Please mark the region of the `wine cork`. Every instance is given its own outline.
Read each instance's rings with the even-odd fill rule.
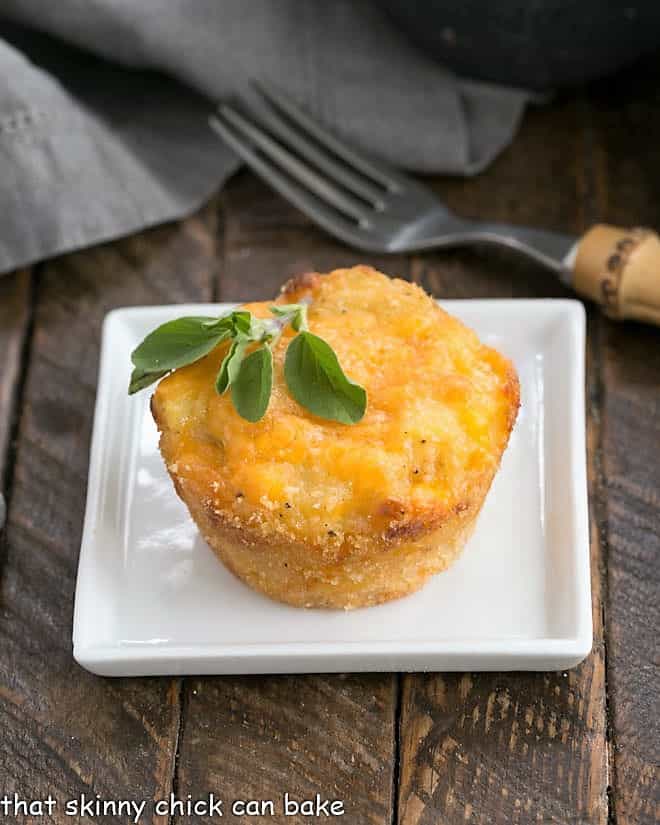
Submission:
[[[574,286],[577,292],[601,304],[606,314],[615,319],[634,319],[660,325],[660,240],[655,232],[644,228],[623,229],[599,223],[587,232],[579,243],[574,268]]]

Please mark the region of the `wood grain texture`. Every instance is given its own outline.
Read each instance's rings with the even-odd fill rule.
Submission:
[[[117,799],[147,799],[168,794],[171,785],[180,711],[180,686],[177,680],[101,679],[81,670],[72,659],[71,642],[73,595],[85,497],[89,442],[95,393],[101,321],[107,311],[119,305],[208,299],[215,274],[215,233],[212,214],[195,217],[179,226],[156,229],[136,237],[59,259],[43,267],[37,294],[33,339],[20,419],[18,448],[10,497],[0,597],[2,620],[0,624],[0,774],[3,792],[17,792],[22,798],[39,799],[50,792],[62,803],[50,821],[60,823],[75,821],[64,815],[63,801],[83,793]],[[126,821],[106,816],[104,822]]]
[[[605,677],[599,532],[592,513],[592,584],[595,633],[593,652],[579,668],[566,673],[407,675],[403,679],[398,825],[431,825],[438,822],[520,823],[543,822],[605,823],[608,818]],[[581,178],[584,148],[579,104],[559,102],[548,109],[530,112],[522,131],[508,151],[477,181],[447,187],[448,196],[463,212],[577,232],[582,222],[581,193],[589,187]],[[414,275],[439,297],[547,297],[568,295],[564,288],[538,267],[508,255],[465,250],[448,256],[432,255],[414,261]],[[593,498],[598,480],[596,464],[600,435],[592,404],[589,409],[590,483]],[[589,360],[589,397],[598,397],[597,358]],[[590,328],[601,323],[597,316]]]
[[[231,815],[231,804],[236,800],[273,800],[276,815],[259,821],[306,823],[317,820],[303,815],[283,816],[283,797],[286,792],[295,800],[313,799],[317,793],[326,799],[344,801],[346,814],[344,820],[356,825],[389,823],[391,809],[396,679],[390,675],[364,675],[232,677],[186,680],[185,715],[180,744],[177,786],[179,796],[204,797],[211,789],[226,801],[224,822],[246,822],[245,818]],[[217,821],[201,816],[198,823]],[[184,816],[175,821],[185,823]]]
[[[403,256],[373,255],[354,250],[329,236],[283,200],[256,177],[244,171],[235,176],[220,194],[224,221],[224,257],[219,290],[220,299],[226,301],[263,300],[268,297],[277,295],[281,286],[292,276],[310,271],[324,272],[361,263],[369,264],[393,276],[409,277],[409,260]]]
[[[657,637],[660,624],[660,379],[660,330],[652,327],[606,322],[603,329],[602,354],[605,393],[602,400],[604,503],[607,549],[607,593],[606,614],[608,677],[613,753],[613,814],[618,825],[649,825],[660,820],[660,674]],[[660,72],[656,59],[639,65],[612,83],[595,87],[591,96],[595,210],[604,219],[660,227],[660,181],[656,145],[660,127]]]
[[[285,790],[298,799],[314,797],[315,793],[346,801],[346,820],[356,825],[388,822],[391,814],[394,761],[394,733],[398,679],[394,674],[232,678],[186,680],[183,723],[180,742],[177,781],[178,794],[195,798],[214,790],[230,802],[236,799],[273,799],[276,803],[274,822],[308,823],[309,816],[283,817],[280,803]],[[311,270],[323,271],[364,261],[376,266],[385,264],[383,259],[365,258],[329,239],[254,177],[243,173],[235,177],[221,194],[224,245],[219,290],[221,300],[232,301],[258,299],[277,294],[282,283],[295,274]],[[405,272],[406,261],[390,260],[389,271]],[[238,821],[228,810],[224,821]]]
[[[0,277],[0,494],[3,490],[7,455],[14,416],[14,408],[22,367],[22,358],[30,314],[31,274],[30,270],[22,270]]]

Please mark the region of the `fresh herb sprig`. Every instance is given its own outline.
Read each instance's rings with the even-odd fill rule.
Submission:
[[[307,304],[271,305],[272,318],[258,318],[248,311],[239,309],[219,317],[184,317],[165,323],[149,334],[131,355],[133,367],[128,393],[133,394],[151,385],[172,370],[194,363],[208,354],[220,344],[229,340],[229,347],[217,374],[215,385],[218,394],[230,392],[233,405],[241,416],[251,422],[258,422],[267,410],[272,390],[273,378],[272,348],[288,325],[297,333],[289,343],[285,357],[284,376],[289,392],[296,401],[317,416],[345,424],[355,424],[363,418],[368,398],[365,389],[352,381],[345,375],[334,351],[326,341],[309,331],[307,319]]]

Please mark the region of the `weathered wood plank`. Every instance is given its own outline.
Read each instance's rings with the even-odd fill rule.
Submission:
[[[227,802],[223,822],[246,822],[245,818],[232,815],[231,804],[236,800],[272,800],[276,816],[262,821],[305,823],[316,820],[304,815],[283,816],[284,793],[296,800],[313,799],[317,793],[326,799],[344,801],[345,820],[356,825],[379,825],[390,821],[396,679],[389,675],[334,675],[330,676],[233,677],[186,680],[185,715],[180,745],[177,784],[179,796],[205,797],[210,789]],[[200,816],[198,823],[217,821],[210,817]],[[174,821],[185,823],[185,816]]]
[[[580,667],[567,673],[465,674],[408,675],[403,678],[401,725],[401,770],[398,822],[402,825],[431,825],[436,822],[527,823],[536,821],[603,823],[607,821],[607,770],[604,661],[599,535],[592,509],[592,584],[595,634],[593,653]],[[531,111],[517,140],[494,167],[477,180],[445,187],[453,204],[465,213],[576,231],[581,223],[580,192],[587,187],[580,177],[583,153],[579,106],[559,103],[545,110]],[[465,250],[448,255],[429,255],[415,262],[414,274],[439,297],[549,297],[569,294],[549,275],[537,267],[509,256]],[[598,484],[597,461],[599,432],[593,401],[589,410],[590,488],[595,500]],[[597,353],[592,350],[589,366],[590,397],[598,398]]]
[[[38,799],[51,792],[61,804],[49,822],[72,822],[65,814],[64,801],[84,793],[105,798],[147,800],[170,793],[180,713],[180,684],[177,680],[101,679],[81,670],[71,658],[71,635],[73,595],[83,513],[101,324],[105,312],[119,305],[208,299],[215,274],[215,230],[212,210],[177,226],[159,228],[128,239],[55,260],[43,267],[37,295],[33,338],[20,419],[18,449],[11,488],[1,589],[2,619],[0,626],[0,772],[4,792],[17,793],[24,799]],[[125,818],[106,817],[103,822],[125,822]],[[152,820],[166,824],[167,816]]]
[[[393,276],[409,277],[409,262],[402,256],[378,256],[357,251],[334,240],[284,201],[256,177],[246,172],[240,172],[220,194],[224,217],[224,247],[225,257],[220,285],[220,299],[229,301],[263,300],[277,294],[282,284],[290,277],[308,271],[324,272],[361,263],[369,264]]]
[[[606,321],[603,333],[603,370],[605,385],[602,408],[603,430],[603,470],[606,493],[607,600],[606,614],[608,678],[613,746],[613,815],[618,825],[649,825],[660,818],[660,679],[657,638],[660,621],[660,329]],[[660,123],[660,72],[656,59],[638,66],[615,81],[594,88],[591,95],[595,209],[602,219],[622,225],[648,225],[660,230],[660,185],[657,139]]]
[[[30,312],[30,297],[31,271],[21,270],[0,278],[0,495],[2,491],[15,403],[21,369],[21,363]]]
[[[282,795],[288,791],[295,799],[313,798],[316,793],[345,801],[346,819],[353,825],[389,823],[391,813],[394,759],[394,733],[398,678],[388,674],[232,678],[186,680],[183,724],[179,750],[177,784],[179,795],[201,796],[211,788],[227,800],[270,799],[276,802],[276,822],[307,823],[311,818],[301,815],[284,818],[281,814]],[[286,278],[303,271],[330,269],[363,261],[405,276],[407,268],[405,260],[366,257],[333,242],[251,175],[241,173],[222,193],[224,256],[219,291],[222,301],[257,299],[275,295]],[[240,821],[227,810],[226,821]]]

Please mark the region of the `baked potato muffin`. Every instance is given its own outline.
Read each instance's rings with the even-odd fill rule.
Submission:
[[[456,559],[470,534],[504,452],[519,408],[519,381],[511,363],[438,306],[419,286],[386,276],[364,265],[325,274],[306,274],[287,283],[276,303],[308,302],[309,328],[332,346],[346,374],[368,390],[368,408],[361,422],[350,426],[318,418],[299,405],[288,392],[282,375],[284,354],[293,332],[288,328],[273,349],[274,377],[272,396],[265,417],[253,424],[240,417],[227,395],[217,395],[213,383],[229,344],[222,344],[197,363],[176,370],[160,382],[152,399],[152,410],[161,435],[159,445],[173,483],[208,543],[223,563],[248,585],[277,600],[304,607],[351,608],[377,604],[411,593]],[[267,317],[273,301],[245,305],[255,316]]]

